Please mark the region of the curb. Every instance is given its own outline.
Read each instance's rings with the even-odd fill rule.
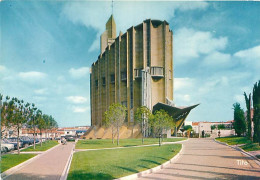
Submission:
[[[75,143],[74,146],[71,151],[70,155],[64,169],[60,178],[60,180],[66,180],[68,175],[68,174],[71,164],[74,152],[75,152]]]
[[[164,168],[166,166],[173,163],[178,160],[179,157],[184,148],[182,144],[182,147],[178,154],[176,154],[173,158],[166,162],[160,165],[155,167],[141,172],[126,176],[116,179],[117,180],[129,180],[138,178],[144,175],[145,175],[156,172],[157,171]]]
[[[260,160],[254,156],[249,153],[238,147],[236,147],[229,145],[226,143],[218,141],[215,139],[214,140],[215,142],[220,144],[225,145],[232,148],[233,149],[239,151],[246,156],[253,160],[254,160],[255,163],[260,166]]]
[[[43,155],[47,153],[53,149],[59,146],[60,145],[62,144],[58,144],[53,147],[36,156],[25,161],[9,169],[2,173],[1,174],[1,178],[4,179],[11,175],[22,168],[23,167],[29,164],[33,161],[37,159]]]

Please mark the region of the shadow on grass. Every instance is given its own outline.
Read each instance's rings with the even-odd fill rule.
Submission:
[[[125,145],[122,147],[127,147],[138,146],[137,144],[135,145]]]
[[[144,159],[141,159],[141,161],[142,161],[155,164],[160,165],[162,164],[156,161]]]
[[[110,175],[111,174],[97,173],[89,173],[82,171],[74,171],[73,173],[69,173],[68,178],[66,179],[71,180],[84,180],[82,179],[91,180],[111,180],[116,178]]]
[[[140,172],[139,171],[134,169],[129,168],[120,166],[116,166],[114,167],[118,168],[128,171],[136,173]]]
[[[161,157],[155,156],[146,156],[149,157],[156,158],[168,161],[169,159]]]

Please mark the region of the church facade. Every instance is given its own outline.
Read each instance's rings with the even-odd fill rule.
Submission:
[[[125,122],[129,125],[134,123],[134,114],[136,109],[141,106],[146,106],[153,111],[153,106],[160,102],[161,103],[173,106],[173,93],[174,83],[173,79],[174,75],[173,68],[173,34],[169,27],[168,22],[148,19],[136,26],[130,27],[124,34],[120,32],[119,36],[116,37],[116,24],[112,15],[106,23],[106,31],[101,35],[100,42],[100,54],[96,62],[92,64],[90,77],[91,95],[91,125],[102,127],[102,122],[104,118],[104,113],[112,103],[120,103],[127,107],[127,117]]]

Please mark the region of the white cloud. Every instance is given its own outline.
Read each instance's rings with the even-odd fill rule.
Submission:
[[[183,96],[183,100],[187,102],[191,101],[190,100],[190,95],[186,94]]]
[[[194,29],[182,28],[177,30],[175,36],[174,40],[174,44],[178,44],[174,46],[175,58],[175,62],[178,63],[184,63],[192,59],[197,58],[201,55],[204,54],[206,55],[217,51],[225,49],[226,46],[228,41],[227,37],[223,37],[215,38],[211,32],[195,31]]]
[[[91,108],[87,107],[78,107],[74,106],[73,108],[72,106],[72,111],[76,113],[82,113],[87,111]]]
[[[206,56],[203,61],[204,65],[211,67],[229,67],[231,64],[231,56],[232,55],[218,52],[212,52],[212,53]]]
[[[246,66],[252,68],[257,68],[259,71],[260,65],[260,45],[244,50],[241,50],[235,53],[234,56],[235,57],[239,58],[241,63]]]
[[[174,78],[174,91],[180,91],[186,89],[191,89],[194,83],[194,80],[191,78]]]
[[[220,77],[222,76],[214,76],[216,77],[211,77],[206,79],[205,81],[201,83],[200,88],[199,86],[198,91],[200,94],[204,94],[216,91],[217,88],[224,88],[228,86],[229,84],[229,79],[225,76]]]
[[[174,13],[176,9],[184,11],[198,9],[204,9],[208,7],[208,2],[198,2],[194,3],[190,2],[163,2],[159,4],[156,2],[129,2],[115,1],[114,4],[114,17],[116,22],[117,28],[117,32],[121,31],[124,32],[131,26],[135,26],[141,23],[146,19],[152,19],[169,20],[174,17]],[[97,31],[96,37],[89,50],[90,51],[99,49],[99,39],[101,35],[105,29],[105,25],[108,19],[111,14],[111,2],[88,2],[83,3],[71,2],[66,3],[62,11],[62,15],[64,15],[71,21],[76,24],[84,25],[88,28],[92,28]],[[137,14],[136,12],[143,12]]]
[[[25,81],[32,81],[30,82],[34,81],[33,82],[35,81],[42,80],[46,78],[47,74],[40,72],[35,71],[31,71],[29,72],[20,72],[18,75],[18,77]]]
[[[40,95],[48,94],[47,90],[49,89],[45,88],[41,88],[43,89],[38,89],[34,90],[34,93]]]
[[[80,67],[82,68],[74,69],[76,68],[72,68],[69,70],[69,74],[74,78],[79,78],[86,77],[89,72],[89,67]]]
[[[86,98],[82,96],[70,96],[66,97],[66,100],[72,103],[77,104],[81,104],[87,102],[87,98]]]
[[[255,46],[255,47],[244,50],[239,51],[233,55],[241,58],[252,59],[259,59],[260,57],[260,44],[259,46]]]

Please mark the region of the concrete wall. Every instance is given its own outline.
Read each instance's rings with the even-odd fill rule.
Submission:
[[[141,70],[147,67],[151,69],[154,67],[159,67],[163,69],[163,77],[152,76],[150,89],[151,93],[151,106],[152,106],[159,102],[166,103],[166,98],[173,100],[173,78],[172,31],[170,31],[168,23],[164,21],[156,21],[146,20],[137,26],[129,28],[126,33],[119,35],[111,45],[107,44],[105,51],[101,54],[96,62],[92,64],[91,73],[91,119],[92,125],[96,125],[101,126],[104,118],[104,113],[112,103],[121,103],[127,107],[128,115],[126,122],[133,125],[134,119],[133,119],[135,110],[142,105],[142,79],[135,77],[135,70]],[[123,79],[124,73],[127,78]],[[112,82],[112,78],[114,78],[115,82]],[[101,39],[105,37],[102,35]]]

